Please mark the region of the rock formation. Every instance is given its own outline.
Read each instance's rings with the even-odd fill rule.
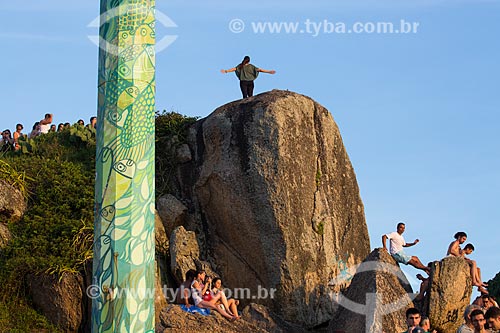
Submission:
[[[199,258],[200,252],[195,233],[191,231],[187,231],[181,226],[176,228],[172,234],[170,239],[171,271],[177,283],[181,284],[184,280],[186,272],[191,269],[195,270],[197,269],[195,261]]]
[[[169,245],[169,241],[163,225],[162,221],[157,212],[155,212],[155,321],[158,322],[161,310],[167,306],[167,301],[165,292],[165,289],[168,285],[168,271],[166,261],[168,257]]]
[[[440,332],[455,332],[462,323],[464,310],[470,302],[472,291],[472,282],[469,265],[463,258],[455,257],[447,257],[439,261],[432,262],[430,281],[427,298],[427,308],[425,309],[429,316],[432,328]]]
[[[6,246],[10,240],[12,236],[7,226],[7,220],[15,221],[19,220],[23,216],[25,211],[27,207],[26,202],[21,192],[3,180],[0,180],[0,249]]]
[[[166,231],[166,235],[170,236],[175,228],[179,226],[183,225],[186,215],[187,209],[174,195],[168,194],[159,198],[156,203],[159,215],[162,221]]]
[[[5,224],[2,222],[0,222],[0,249],[4,248],[8,243],[11,240],[12,236],[8,228],[7,224]]]
[[[5,222],[7,219],[18,220],[22,217],[27,207],[26,202],[21,192],[3,180],[0,179],[0,222]]]
[[[405,312],[408,308],[413,307],[411,286],[395,261],[387,251],[380,248],[373,250],[370,254],[357,269],[350,285],[344,294],[338,294],[337,301],[340,305],[329,326],[329,332],[343,332],[350,333],[373,332],[400,333],[407,329],[405,322]]]
[[[162,312],[160,316],[160,320],[155,329],[155,333],[187,333],[210,332],[227,333],[242,332],[263,333],[267,332],[280,333],[301,333],[306,331],[298,327],[281,322],[279,318],[273,319],[265,307],[255,304],[251,304],[243,310],[241,319],[234,322],[230,322],[213,310],[210,316],[205,316],[198,314],[192,314],[182,311],[178,305],[168,305]],[[284,323],[282,327],[277,323]]]
[[[83,280],[80,274],[74,274],[65,273],[59,278],[54,275],[43,274],[37,275],[32,275],[28,277],[28,283],[33,303],[38,310],[54,324],[62,330],[66,332],[78,332],[83,318],[83,306],[82,304],[83,294],[82,290]]]
[[[369,252],[370,245],[363,208],[354,171],[342,141],[339,130],[328,110],[309,98],[292,92],[273,90],[274,91],[226,104],[195,124],[188,143],[193,153],[192,160],[181,165],[179,173],[180,192],[198,224],[197,235],[200,241],[201,255],[207,257],[229,288],[248,288],[256,299],[258,290],[277,290],[273,298],[258,299],[260,303],[269,305],[288,320],[305,324],[310,327],[329,321],[333,311],[330,288],[339,292],[346,284],[328,287],[328,281],[341,273],[342,267],[358,264]]]

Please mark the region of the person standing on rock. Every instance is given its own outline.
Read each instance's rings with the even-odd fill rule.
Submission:
[[[428,274],[430,274],[430,270],[429,267],[423,265],[419,258],[415,256],[409,256],[404,252],[403,247],[408,247],[416,245],[420,241],[417,239],[412,243],[406,243],[402,235],[405,230],[405,224],[401,222],[397,224],[397,231],[382,236],[383,249],[387,251],[386,243],[388,238],[390,241],[390,254],[397,262],[402,263],[406,265],[410,264],[416,268],[424,271]]]
[[[227,70],[223,69],[221,71],[223,74],[232,72],[236,72],[236,75],[240,81],[240,88],[244,99],[245,98],[253,96],[254,85],[254,81],[257,77],[260,72],[271,74],[275,74],[277,72],[274,70],[266,70],[255,66],[250,63],[250,56],[245,56],[242,62],[235,67],[231,68]]]

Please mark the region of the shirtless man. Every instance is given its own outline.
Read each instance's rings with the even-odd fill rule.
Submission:
[[[474,251],[474,246],[471,244],[467,244],[463,250],[459,247],[467,240],[467,234],[464,232],[457,232],[454,236],[455,240],[450,244],[448,248],[447,255],[450,256],[463,257],[468,263],[471,269],[471,273],[472,281],[473,285],[478,287],[478,289],[482,294],[487,293],[486,289],[487,285],[481,281],[481,277],[480,270],[477,266],[476,261],[470,259],[464,256],[470,254]]]
[[[417,239],[412,243],[406,243],[402,235],[405,230],[405,224],[401,222],[397,224],[397,231],[382,236],[383,249],[387,251],[386,242],[387,244],[387,239],[390,239],[390,253],[393,258],[398,262],[407,265],[409,264],[413,266],[418,269],[424,270],[428,274],[430,274],[430,270],[429,267],[423,265],[419,258],[415,256],[409,256],[404,252],[403,247],[408,247],[416,245],[420,241]]]
[[[46,115],[45,113],[44,119],[43,119],[39,121],[40,127],[40,131],[42,134],[46,134],[49,132],[50,128],[50,124],[52,123],[53,119],[53,115],[48,113]]]
[[[464,232],[457,232],[454,236],[455,240],[449,245],[447,253],[448,256],[454,256],[458,257],[462,256],[462,251],[460,247],[460,245],[464,243],[467,239],[467,234]]]

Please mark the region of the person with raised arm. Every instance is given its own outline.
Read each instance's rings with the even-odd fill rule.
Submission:
[[[232,72],[236,72],[236,75],[240,81],[240,87],[243,97],[243,98],[252,97],[254,88],[254,81],[257,77],[260,72],[271,74],[275,74],[277,72],[274,70],[267,70],[257,67],[250,63],[250,56],[245,56],[242,62],[236,66],[227,70],[223,69],[221,71],[223,74]]]

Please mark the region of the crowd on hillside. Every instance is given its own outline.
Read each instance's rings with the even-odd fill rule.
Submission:
[[[52,124],[53,120],[53,114],[45,114],[44,118],[39,121],[35,122],[29,134],[24,134],[23,132],[24,126],[21,124],[17,124],[14,134],[8,129],[2,130],[2,136],[0,140],[0,151],[2,152],[20,150],[19,140],[22,138],[33,138],[51,132],[60,132],[70,127],[70,123],[59,123],[58,125]],[[86,125],[83,119],[79,119],[76,124],[82,126],[86,126],[95,130],[96,127],[97,117],[93,116],[90,119],[88,124]]]

